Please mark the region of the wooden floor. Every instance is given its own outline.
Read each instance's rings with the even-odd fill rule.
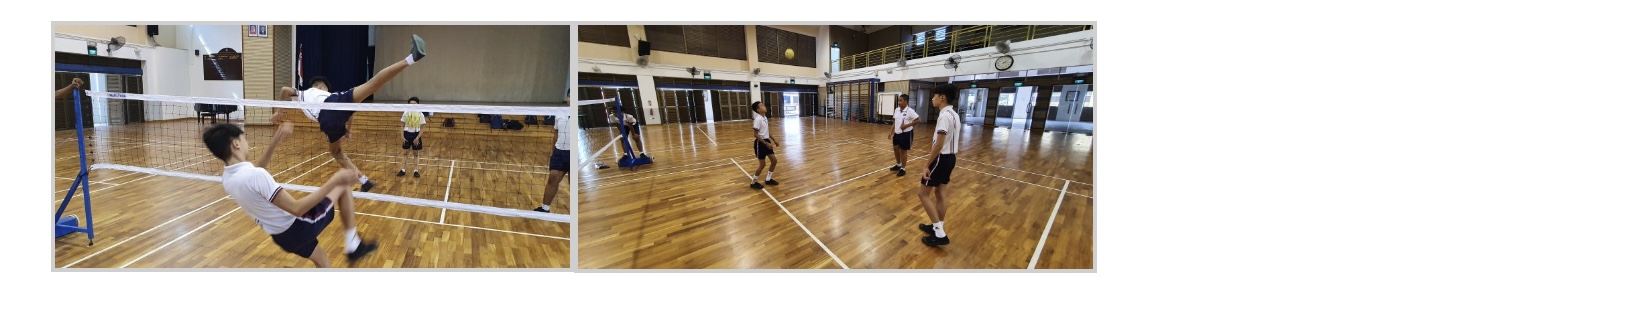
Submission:
[[[917,224],[928,222],[916,194],[934,125],[919,125],[904,178],[887,169],[895,162],[887,134],[892,126],[807,117],[774,119],[771,135],[782,143],[775,178],[781,185],[750,190],[747,173],[756,169],[750,120],[713,124],[672,124],[648,126],[643,130],[653,164],[637,168],[581,169],[579,225],[580,269],[739,269],[756,268],[779,269],[1024,269],[1029,267],[1057,269],[1094,269],[1092,138],[1087,135],[1035,132],[999,128],[965,127],[958,164],[944,192],[949,206],[947,229],[953,243],[937,249],[923,245]],[[582,161],[611,140],[613,131],[601,128],[587,129],[578,152]],[[596,158],[613,167],[616,159],[610,151]]]
[[[56,239],[54,255],[57,268],[312,268],[310,261],[282,251],[215,182],[113,170],[95,170],[90,173],[95,242],[89,247],[86,233],[74,233]],[[400,127],[364,125],[394,120],[395,116],[357,115],[346,151],[377,185],[371,193],[526,210],[538,207],[547,177],[551,127],[529,126],[526,130],[513,132],[479,130],[474,116],[456,116],[461,128],[440,129],[434,117],[425,138],[426,149],[420,178],[395,176],[401,140]],[[336,219],[319,238],[334,267],[381,268],[570,268],[570,224],[368,200],[357,198],[358,231],[364,238],[377,240],[381,249],[353,265],[345,261],[342,244],[342,219]],[[211,156],[199,140],[203,126],[191,119],[89,129],[88,152],[94,161],[220,176],[224,164]],[[278,182],[317,186],[340,167],[326,152],[326,141],[312,122],[299,122],[293,137],[284,142],[267,168]],[[80,168],[73,130],[55,132],[53,212]],[[273,126],[247,126],[255,154],[267,147]],[[554,213],[569,214],[567,187],[562,188],[553,207]],[[76,194],[65,214],[84,216],[81,195]]]

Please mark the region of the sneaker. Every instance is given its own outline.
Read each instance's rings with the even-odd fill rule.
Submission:
[[[891,167],[890,168],[891,171],[902,170],[900,166],[899,165],[895,165]]]
[[[370,192],[370,191],[375,185],[376,184],[370,181],[367,181],[362,184],[361,189],[362,192]]]
[[[770,179],[764,182],[764,183],[768,185],[779,185],[779,182],[778,182],[774,180]]]
[[[934,236],[935,232],[932,224],[920,224],[918,227],[919,229],[930,236]]]
[[[396,176],[401,177],[401,176],[405,176],[405,170],[399,170]]]
[[[420,60],[426,56],[425,51],[425,46],[424,42],[421,37],[416,34],[412,36],[413,41],[411,53],[415,62]]]
[[[926,245],[933,247],[944,245],[951,243],[949,237],[943,237],[927,236],[922,238],[922,242]]]
[[[419,178],[421,176],[419,172],[418,171],[414,171],[413,175],[415,178]]]
[[[347,254],[347,259],[352,263],[353,263],[377,249],[377,244],[372,241],[362,241],[355,251]]]
[[[906,175],[906,171],[903,169],[899,169],[897,175],[898,176],[902,176]]]
[[[534,209],[534,211],[538,212],[543,212],[547,213],[551,212],[543,207],[539,207]]]
[[[763,185],[759,183],[755,182],[754,182],[749,186],[753,189],[762,189],[763,187]]]

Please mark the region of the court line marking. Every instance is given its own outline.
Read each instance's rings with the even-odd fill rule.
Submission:
[[[857,177],[841,181],[837,183],[808,192],[780,202],[788,202],[832,188],[851,181],[860,179],[880,172],[887,171],[889,168],[881,168],[878,170],[872,171]],[[929,155],[926,155],[908,160],[914,160],[927,157]]]
[[[691,169],[677,170],[665,173],[659,173],[654,175],[625,180],[615,181],[609,181],[605,180],[600,183],[596,183],[582,184],[582,187],[589,189],[618,185],[630,182],[650,179],[685,173],[691,173],[697,171],[715,168],[720,168],[727,165],[718,164],[709,166]]]
[[[591,182],[641,174],[648,174],[659,173],[656,171],[671,171],[667,169],[673,169],[714,162],[719,162],[723,160],[711,160],[684,165],[662,168],[656,168],[654,172],[646,171],[608,176],[595,176],[596,173],[589,173],[582,175],[581,185],[587,182]],[[817,146],[805,148],[803,152],[824,148],[847,144],[853,144],[852,142],[832,141],[828,141]],[[705,169],[706,167],[690,169],[687,170],[696,170]],[[633,181],[638,179],[626,180]]]
[[[844,269],[849,269],[839,257],[833,252],[804,225],[779,201],[766,189],[762,189],[763,193],[769,197],[773,201],[812,239],[824,250],[829,254],[834,261]],[[732,158],[728,159],[738,167],[746,177],[751,177],[747,171]]]
[[[1063,184],[1062,194],[1058,199],[1053,208],[1049,218],[1043,231],[1043,233],[1032,256],[1028,269],[1035,269],[1048,237],[1051,232],[1053,225],[1053,223],[1057,215],[1067,191],[1068,186],[1073,183],[1069,181]]]
[[[114,186],[118,186],[122,184],[123,183],[114,183],[99,181],[89,181],[90,183],[94,183]],[[77,180],[74,178],[57,177],[54,176],[55,179],[73,181]]]
[[[187,213],[178,216],[171,219],[118,242],[113,245],[97,251],[80,259],[63,266],[62,268],[69,268],[102,253],[116,248],[127,242],[147,234],[161,227],[193,214],[231,197],[227,195],[193,210]]]
[[[456,165],[456,160],[450,164],[450,173],[448,177],[447,189],[444,193],[443,201],[445,202],[449,201],[450,196],[453,177]],[[439,223],[445,224],[445,216],[447,209],[443,208]]]
[[[958,160],[975,163],[998,168],[1031,174],[1060,180],[1069,181],[1079,184],[1088,185],[1092,185],[1092,184],[1076,180],[1052,176],[1029,171],[995,165],[988,163],[976,161],[968,159],[960,159]],[[862,144],[871,147],[878,147],[868,144]]]
[[[1006,177],[962,166],[955,166],[955,168],[967,170],[1009,180],[1052,190],[1060,191],[1064,194],[1070,194],[1087,198],[1094,198],[1089,196],[1066,191],[1062,189],[1058,189],[1051,187]]]
[[[511,231],[484,227],[480,227],[456,224],[448,224],[432,222],[420,220],[396,217],[360,212],[359,211],[355,214],[391,219],[429,224],[449,226],[481,230],[515,234],[565,240],[570,240],[569,238],[554,236],[539,234]]]
[[[137,258],[130,261],[119,267],[121,268],[126,268],[132,264],[145,258],[158,251],[167,247],[207,226],[215,223],[227,216],[239,210],[239,205],[235,208],[217,217],[206,223],[202,224],[191,230],[154,249],[153,249]]]
[[[711,142],[712,147],[713,146],[717,146],[718,144],[715,138],[708,134],[708,132],[704,130],[698,129],[701,127],[697,125],[694,126],[690,126],[695,130],[699,130],[701,134],[706,136]]]

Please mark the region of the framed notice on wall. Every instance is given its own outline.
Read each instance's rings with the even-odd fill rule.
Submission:
[[[246,29],[248,37],[268,37],[268,25],[248,25]]]
[[[229,48],[223,48],[216,53],[203,55],[203,70],[204,80],[242,80],[242,54]]]

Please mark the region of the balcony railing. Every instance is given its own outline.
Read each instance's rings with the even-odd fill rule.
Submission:
[[[1088,30],[1092,28],[1092,25],[983,25],[967,27],[946,32],[946,40],[937,41],[926,37],[922,43],[916,40],[852,55],[840,57],[838,64],[839,71],[844,71],[893,63],[903,59],[909,60],[989,47],[995,43],[1010,40],[1017,42]]]

